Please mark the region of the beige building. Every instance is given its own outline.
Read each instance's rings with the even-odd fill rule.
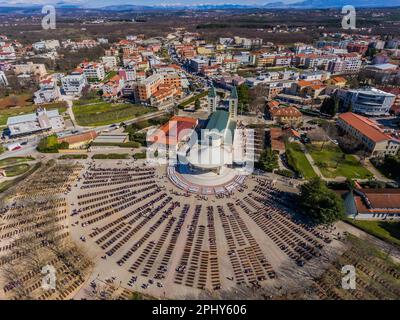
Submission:
[[[89,144],[91,142],[97,137],[97,133],[94,131],[88,131],[90,132],[86,132],[74,135],[67,136],[60,138],[58,138],[58,143],[67,142],[69,145],[69,149],[85,149]]]
[[[396,155],[400,145],[400,141],[385,133],[383,129],[379,127],[376,123],[362,116],[349,112],[343,114],[339,115],[337,122],[338,125],[342,131],[349,135],[359,143],[362,144],[366,151],[370,153],[373,156],[382,156],[388,154]]]
[[[27,74],[32,74],[39,77],[43,77],[48,73],[44,64],[35,64],[31,62],[29,62],[25,64],[18,64],[13,66],[13,70],[16,75]]]

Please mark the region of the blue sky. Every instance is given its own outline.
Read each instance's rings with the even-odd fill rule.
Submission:
[[[0,0],[0,6],[5,4],[10,5],[26,4],[24,5],[33,4],[53,4],[61,2],[83,5],[87,7],[100,7],[110,5],[126,4],[139,5],[152,5],[156,4],[158,5],[162,4],[169,5],[177,5],[200,4],[263,4],[280,1],[286,3],[292,3],[302,1],[300,0]]]

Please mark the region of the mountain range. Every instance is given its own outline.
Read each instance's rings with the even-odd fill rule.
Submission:
[[[300,0],[297,2],[286,3],[282,1],[272,2],[258,5],[254,4],[211,4],[167,4],[141,5],[119,4],[95,7],[95,2],[88,1],[87,3],[62,1],[55,3],[56,8],[69,9],[89,9],[113,11],[136,11],[169,10],[217,10],[262,8],[267,9],[316,9],[339,8],[350,4],[356,8],[381,7],[400,7],[400,0],[350,0]],[[5,0],[0,0],[0,12],[11,12],[29,8],[38,8],[43,6],[46,1],[42,1],[39,3],[35,3],[35,0],[27,2],[5,2]]]

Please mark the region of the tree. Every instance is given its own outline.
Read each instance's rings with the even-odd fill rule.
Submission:
[[[336,98],[330,97],[331,98],[324,99],[324,100],[320,108],[321,115],[322,114],[327,115],[331,117],[334,117],[338,111],[338,102]]]
[[[241,84],[241,85],[237,87],[238,99],[238,110],[240,113],[249,111],[249,109],[248,107],[251,100],[249,89],[249,87],[245,84]]]
[[[354,180],[349,178],[347,178],[345,183],[346,185],[350,190],[354,190],[356,185]]]
[[[333,191],[328,188],[324,181],[317,177],[312,179],[308,182],[301,186],[300,190],[299,201],[300,207],[304,213],[312,219],[315,223],[322,224],[329,224],[334,222],[344,216],[344,205],[342,199]]]
[[[278,161],[278,156],[276,152],[271,151],[271,149],[266,149],[261,152],[260,157],[257,163],[258,168],[268,172],[271,172],[275,169],[279,168]]]
[[[199,110],[201,107],[200,100],[197,98],[195,101],[195,110]]]

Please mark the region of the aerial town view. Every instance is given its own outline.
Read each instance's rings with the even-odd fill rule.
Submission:
[[[175,300],[400,300],[400,1],[341,0],[233,1],[226,3],[208,0],[201,4],[188,0],[176,5],[173,1],[75,0],[66,1],[0,0],[0,300],[143,300],[160,302]]]

